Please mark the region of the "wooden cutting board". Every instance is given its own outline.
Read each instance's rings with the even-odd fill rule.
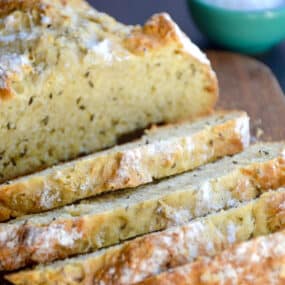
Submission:
[[[260,138],[268,140],[276,140],[285,139],[285,98],[283,98],[283,93],[277,81],[269,69],[263,64],[251,58],[231,53],[210,51],[207,53],[218,76],[220,87],[220,96],[218,108],[227,109],[237,109],[246,110],[251,117],[252,131],[253,136],[256,135],[257,129],[264,130],[264,135]],[[6,285],[7,283],[2,278],[0,273],[0,284]]]
[[[227,52],[208,51],[207,54],[212,63],[212,65],[216,72],[219,80],[220,88],[220,96],[218,108],[229,109],[241,109],[247,111],[251,119],[252,131],[252,136],[261,135],[263,131],[265,133],[258,139],[267,140],[278,140],[285,139],[285,98],[281,89],[276,79],[270,70],[262,63],[249,57]]]

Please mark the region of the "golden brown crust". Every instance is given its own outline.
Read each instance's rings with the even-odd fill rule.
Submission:
[[[210,106],[215,106],[218,99],[218,94],[219,90],[218,81],[215,73],[209,68],[210,64],[207,58],[186,36],[175,23],[167,13],[160,13],[152,16],[142,27],[138,26],[133,29],[128,37],[124,41],[126,48],[133,53],[137,55],[143,55],[149,51],[156,52],[163,48],[168,47],[166,48],[172,47],[174,54],[180,53],[191,57],[197,62],[202,63],[205,76],[205,81],[207,84],[204,88],[205,91],[213,95],[211,99],[212,101]],[[212,111],[211,107],[204,110],[204,114],[208,114]]]
[[[33,68],[30,64],[26,62],[26,57],[22,56],[19,56],[15,54],[8,54],[6,55],[2,55],[0,58],[0,103],[1,105],[1,100],[7,100],[12,98],[13,94],[12,84],[13,82],[17,82],[19,81],[19,77],[18,73],[20,69],[24,74],[32,73],[31,72]]]
[[[0,89],[0,103],[1,105],[1,100],[3,101],[11,99],[12,95],[12,91],[11,88],[7,82],[7,77],[2,75],[2,78],[0,78],[1,81],[3,81],[0,85],[1,86]]]
[[[218,95],[219,89],[217,77],[213,70],[209,69],[210,63],[205,54],[200,51],[179,28],[167,13],[160,13],[152,16],[142,27],[140,26],[134,27],[129,36],[124,41],[126,48],[133,53],[137,55],[144,55],[146,52],[151,51],[155,52],[166,47],[172,47],[174,54],[180,53],[191,57],[203,65],[203,69],[205,76],[205,82],[207,82],[204,88],[206,92],[214,95],[211,99],[213,103],[209,105],[214,107],[218,99]],[[212,109],[211,108],[204,110],[204,114],[208,114]]]
[[[192,222],[186,225],[143,236],[120,245],[108,248],[97,255],[91,254],[68,260],[49,266],[43,266],[21,271],[7,276],[8,280],[17,285],[25,285],[31,282],[35,285],[43,284],[54,285],[64,280],[70,285],[80,285],[87,284],[91,279],[93,285],[103,283],[107,285],[133,284],[158,273],[193,261],[199,256],[212,256],[227,248],[234,242],[242,242],[252,237],[274,232],[285,227],[285,213],[282,207],[285,201],[285,189],[266,193],[256,200],[228,211],[224,211]]]
[[[0,16],[3,16],[8,14],[16,10],[21,10],[23,11],[27,9],[36,8],[36,9],[40,8],[40,4],[43,2],[39,0],[2,0],[0,3]]]
[[[126,47],[133,52],[137,54],[144,54],[147,50],[158,49],[170,43],[179,41],[179,39],[174,28],[173,22],[169,19],[167,14],[155,14],[146,22],[144,26],[140,27],[135,27],[129,37],[125,41]]]
[[[223,122],[215,124],[210,127],[206,125],[198,131],[188,136],[184,134],[178,137],[145,144],[145,139],[141,140],[144,144],[125,151],[115,151],[108,154],[95,155],[92,159],[88,157],[73,164],[68,163],[53,169],[48,173],[39,173],[21,180],[16,180],[6,184],[0,185],[0,221],[4,221],[10,218],[32,213],[36,213],[68,204],[81,199],[105,192],[118,190],[123,188],[134,187],[151,182],[156,179],[176,174],[193,169],[204,164],[215,160],[226,155],[232,155],[241,151],[248,145],[248,116],[242,112],[233,112],[233,117]],[[222,116],[232,113],[221,113]],[[155,133],[153,128],[149,133]]]
[[[37,10],[42,13],[43,13],[48,9],[54,4],[65,6],[70,5],[74,7],[79,7],[85,5],[86,7],[86,5],[83,0],[31,0],[1,0],[0,5],[0,16],[4,16],[16,10],[24,11],[29,10]]]
[[[0,264],[1,270],[4,263],[7,270],[13,270],[13,268],[21,267],[39,262],[44,263],[48,260],[54,260],[66,257],[66,249],[53,242],[51,235],[60,233],[63,244],[64,243],[72,243],[74,239],[78,239],[83,236],[82,232],[84,224],[84,219],[71,219],[67,220],[65,219],[61,221],[52,222],[46,226],[42,225],[35,227],[29,225],[23,224],[19,226],[9,225],[6,226],[5,233],[1,231],[0,239],[9,234],[8,240],[10,240],[6,248],[2,248],[0,255]],[[53,248],[53,250],[49,250],[49,248]],[[18,244],[18,246],[14,245]]]
[[[209,92],[216,92],[218,88],[218,84],[216,76],[214,72],[208,68],[210,64],[205,54],[200,51],[179,28],[167,13],[158,13],[160,14],[155,14],[142,26],[135,26],[129,35],[124,41],[125,45],[129,51],[138,55],[142,55],[148,51],[158,51],[162,48],[166,47],[173,46],[173,53],[183,53],[194,58],[201,63],[205,65],[205,70],[209,69],[205,72],[209,85],[205,87]]]
[[[1,101],[8,100],[12,97],[12,92],[9,80],[9,76],[7,75],[7,71],[5,66],[1,66],[0,64],[0,103],[1,105]]]
[[[208,258],[201,258],[197,261],[184,266],[173,269],[173,270],[145,280],[136,284],[145,285],[170,285],[174,284],[181,285],[188,284],[203,285],[212,284],[210,285],[257,284],[269,284],[280,285],[285,283],[285,230],[265,237],[256,238],[250,241],[239,244],[224,251],[212,259]]]
[[[277,185],[276,181],[284,182],[284,160],[280,160],[281,155],[277,157],[260,163],[250,162],[226,173],[221,173],[222,177],[201,181],[196,185],[184,186],[182,193],[176,191],[154,198],[138,200],[144,192],[137,190],[132,193],[123,193],[128,201],[134,201],[130,204],[122,204],[127,206],[116,206],[110,210],[110,201],[116,205],[116,200],[112,194],[106,202],[106,197],[92,202],[92,210],[101,205],[108,208],[95,213],[83,211],[79,206],[71,207],[63,214],[56,212],[54,220],[39,222],[30,219],[25,221],[16,223],[2,224],[0,228],[0,250],[1,270],[13,270],[32,263],[43,263],[107,246],[131,237],[149,232],[166,228],[174,218],[172,212],[181,209],[185,210],[181,218],[189,220],[189,213],[194,217],[198,217],[219,209],[228,208],[231,201],[247,201],[258,196],[262,192],[281,185]],[[261,183],[250,175],[255,173],[265,165],[267,170],[273,169],[277,179],[272,179],[272,184]],[[239,168],[252,170],[245,173]],[[259,175],[260,178],[263,182],[263,175]],[[210,168],[216,168],[217,163]],[[280,144],[278,152],[282,148]],[[164,193],[164,189],[158,188]],[[206,190],[207,196],[203,195]]]
[[[4,182],[10,179],[34,172],[64,161],[114,145],[119,136],[133,131],[137,128],[143,128],[152,123],[165,121],[172,122],[178,119],[209,113],[217,99],[217,82],[208,62],[201,52],[197,52],[169,17],[164,14],[154,16],[142,29],[144,34],[155,38],[165,48],[156,47],[144,56],[137,56],[124,47],[123,42],[127,36],[132,33],[133,27],[125,26],[87,6],[86,1],[74,0],[38,0],[7,0],[1,2],[0,10],[2,19],[0,45],[5,57],[0,56],[0,66],[3,71],[0,75],[1,124],[0,133],[7,140],[1,140],[0,153],[5,152],[0,163],[0,181]],[[127,121],[123,111],[113,113],[113,104],[116,108],[113,98],[119,98],[118,103],[128,107],[130,116]],[[57,111],[68,105],[76,119],[76,127],[68,118]],[[157,70],[167,78],[170,74],[169,84],[159,84],[163,77],[157,80]],[[121,82],[116,75],[117,69],[122,77],[131,79],[122,87]],[[23,129],[25,138],[16,131],[9,131],[9,125]],[[108,80],[98,80],[97,71]],[[24,65],[30,65],[31,70],[26,73]],[[72,87],[70,82],[80,74]],[[16,147],[11,147],[10,141],[14,141]],[[109,85],[108,78],[112,78],[109,86],[103,87],[104,84]],[[120,70],[130,74],[125,77]],[[82,100],[79,107],[77,95]],[[67,66],[71,67],[70,72],[66,72]],[[103,106],[102,101],[106,102],[106,110]],[[65,94],[60,97],[53,94]],[[105,133],[106,127],[111,129]],[[126,67],[121,70],[121,64]],[[49,116],[49,122],[44,121]],[[174,63],[175,67],[167,62]]]
[[[134,27],[129,36],[125,40],[125,44],[128,49],[134,53],[141,55],[150,50],[159,50],[159,49],[169,45],[174,45],[174,53],[178,53],[187,52],[194,57],[209,65],[209,62],[205,55],[195,46],[191,42],[175,23],[167,13],[158,13],[160,14],[155,14],[142,26],[138,26]]]
[[[285,173],[285,159],[281,157],[272,163],[265,164],[259,165],[250,169],[245,169],[241,172],[245,175],[252,177],[257,185],[259,185],[261,189],[268,189],[269,184],[273,189],[275,189],[280,185],[285,185],[285,177],[280,173]]]
[[[218,94],[218,84],[216,76],[212,70],[211,70],[209,62],[205,55],[195,46],[190,41],[173,21],[168,14],[164,13],[153,15],[142,27],[138,26],[132,28],[128,36],[124,34],[120,40],[124,42],[123,45],[131,52],[137,55],[143,55],[147,50],[152,51],[159,51],[162,47],[169,48],[174,44],[175,53],[186,53],[188,58],[189,56],[198,62],[203,64],[206,78],[205,79],[208,84],[204,88],[208,93],[213,94],[211,106],[203,112],[206,114],[211,111],[217,100]],[[27,10],[31,10],[36,11],[40,16],[48,15],[54,23],[64,23],[67,15],[61,13],[67,6],[71,6],[74,14],[78,13],[82,10],[92,10],[85,0],[54,0],[50,1],[42,0],[5,0],[0,3],[0,17],[4,17],[16,10],[24,12]],[[10,73],[7,80],[2,80],[5,81],[9,91],[9,96],[11,99],[12,91],[8,83],[10,77]],[[8,97],[6,92],[0,88],[0,97],[7,99]],[[41,28],[45,33],[47,29],[43,24]],[[10,72],[9,68],[6,68],[5,73]],[[107,28],[101,23],[103,30]],[[93,19],[91,15],[90,19],[98,21],[98,19]],[[30,32],[31,34],[33,31],[33,27]],[[105,14],[106,22],[108,22]]]
[[[70,6],[76,11],[76,9],[80,10],[88,8],[89,6],[86,1],[80,0],[14,0],[4,0],[0,2],[0,17],[4,18],[15,11],[20,11],[24,13],[30,13],[30,10],[37,14],[41,17],[47,15],[52,19],[53,23],[64,22],[67,17],[65,15],[61,15],[61,12],[65,7]],[[12,99],[14,92],[11,86],[11,82],[14,80],[18,81],[17,73],[26,72],[26,68],[24,65],[20,65],[15,69],[10,65],[6,63],[6,60],[0,59],[0,102],[5,100]],[[12,57],[16,56],[20,58],[22,54],[29,52],[27,51],[9,54],[9,51],[7,51],[7,57],[11,56]],[[34,27],[31,27],[31,30],[29,32],[32,36]],[[36,21],[33,18],[34,26]],[[13,66],[18,63],[12,63]],[[42,28],[46,29],[43,24]],[[20,26],[24,23],[19,23]],[[25,42],[23,44],[25,47]],[[11,58],[11,63],[13,60]],[[24,39],[21,41],[25,41]]]
[[[233,210],[236,214],[225,212],[221,212],[219,219],[213,217],[209,216],[202,220],[191,223],[185,226],[145,236],[129,242],[113,253],[111,257],[105,261],[93,275],[94,285],[102,282],[106,285],[122,285],[126,283],[131,284],[172,268],[183,265],[192,261],[199,256],[210,256],[214,255],[228,247],[234,242],[236,243],[244,241],[252,236],[259,236],[268,232],[272,233],[285,227],[285,212],[282,208],[285,202],[285,192],[282,188],[281,190],[267,193],[262,196],[254,202]],[[249,224],[239,224],[239,219],[244,222],[250,219],[253,226]],[[25,271],[22,277],[25,280]],[[60,279],[60,273],[56,278]],[[30,277],[33,278],[32,271]],[[259,214],[263,211],[263,215]],[[232,228],[232,232],[228,230]]]

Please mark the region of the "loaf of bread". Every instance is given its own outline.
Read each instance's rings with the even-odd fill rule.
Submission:
[[[162,274],[155,276],[136,284],[139,285],[223,285],[234,285],[238,284],[247,285],[260,284],[269,285],[281,285],[285,284],[285,229],[281,231],[267,236],[257,238],[234,246],[227,249],[213,258],[202,257],[197,261]]]
[[[217,83],[215,75],[205,55],[188,39],[167,14],[155,14],[143,27],[122,25],[108,16],[93,9],[83,0],[9,0],[0,2],[0,182],[47,167],[54,164],[113,145],[122,135],[158,122],[170,122],[211,112],[217,99]]]
[[[245,112],[218,112],[210,116],[198,119],[193,122],[188,122],[162,127],[154,127],[145,134],[140,140],[113,148],[109,150],[90,155],[37,173],[10,181],[0,186],[0,221],[6,220],[11,217],[40,212],[71,203],[80,199],[104,192],[116,190],[129,187],[133,187],[150,182],[156,179],[187,171],[223,156],[234,154],[243,150],[249,143],[249,119]]]
[[[114,285],[133,284],[153,275],[163,272],[170,268],[180,266],[193,261],[198,257],[215,255],[232,244],[244,241],[250,238],[274,232],[285,227],[285,213],[282,207],[285,203],[285,189],[262,194],[260,198],[241,205],[235,208],[201,218],[182,226],[151,234],[90,254],[55,262],[45,266],[41,265],[33,269],[25,270],[5,276],[9,281],[16,285],[54,285],[58,284],[79,285],[87,285],[91,279],[93,285]]]
[[[142,26],[126,26],[90,7],[85,0],[0,0],[0,271],[12,271],[28,266],[38,266],[5,275],[15,285],[89,285],[162,284],[285,284],[285,187],[285,170],[285,142],[257,144],[249,147],[249,119],[246,113],[237,111],[212,113],[219,93],[217,79],[206,56],[191,42],[167,14],[155,14]],[[135,141],[120,145],[123,139],[152,126],[143,136]],[[161,123],[167,124],[162,127],[154,126]]]
[[[76,254],[83,253],[117,243],[132,237],[150,232],[164,229],[175,224],[182,224],[196,217],[200,217],[212,212],[231,207],[242,201],[246,201],[256,197],[264,191],[282,186],[285,181],[284,143],[265,143],[251,146],[243,152],[232,157],[227,157],[216,162],[201,167],[197,170],[166,179],[160,182],[133,189],[125,190],[83,201],[79,204],[69,206],[41,214],[25,216],[0,225],[0,270],[12,270],[36,263],[44,263]]]

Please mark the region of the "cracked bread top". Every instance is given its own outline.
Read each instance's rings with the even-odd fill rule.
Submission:
[[[48,73],[49,65],[60,64],[67,66],[72,57],[75,62],[88,62],[92,65],[98,63],[109,63],[115,60],[119,61],[126,60],[130,57],[142,55],[147,52],[153,52],[172,45],[180,52],[185,52],[190,54],[205,65],[209,65],[207,58],[180,30],[167,14],[157,14],[147,21],[143,27],[137,26],[126,26],[117,22],[113,18],[90,7],[84,0],[54,0],[50,1],[44,0],[37,1],[33,0],[8,0],[0,2],[0,99],[9,99],[22,88],[16,84],[27,74],[41,78],[41,74]]]

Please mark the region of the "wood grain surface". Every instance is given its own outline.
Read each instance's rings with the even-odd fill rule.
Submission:
[[[223,109],[237,109],[246,110],[251,117],[252,135],[256,137],[257,130],[263,130],[264,134],[260,139],[269,140],[278,140],[285,139],[285,99],[278,83],[269,69],[263,64],[251,58],[231,53],[209,51],[207,54],[212,63],[213,67],[217,73],[220,85],[220,96],[218,108]],[[8,284],[2,279],[0,273],[0,285],[4,285]]]
[[[285,140],[285,98],[281,89],[277,81],[271,71],[262,63],[249,57],[231,53],[223,52],[209,51],[207,54],[212,63],[212,65],[216,72],[219,80],[220,88],[220,96],[218,108],[229,109],[239,109],[247,111],[251,118],[252,136],[258,136],[265,132],[259,139],[266,140]]]

